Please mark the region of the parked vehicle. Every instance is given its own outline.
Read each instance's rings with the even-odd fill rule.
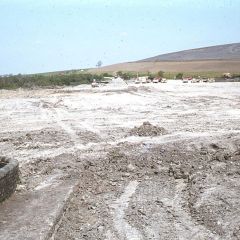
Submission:
[[[140,84],[140,82],[138,78],[137,79],[136,78],[134,82],[136,83],[134,84]]]
[[[191,81],[191,83],[199,83],[200,81],[200,79],[193,78]]]
[[[208,82],[208,78],[207,77],[203,77],[202,80],[202,82]]]
[[[215,82],[215,79],[214,78],[210,78],[209,77],[208,82],[211,83]]]
[[[141,81],[139,82],[143,84],[147,83],[148,76],[141,76],[143,77],[138,77],[138,80]]]
[[[95,79],[94,79],[91,85],[93,88],[98,87],[99,87],[99,85],[96,81]]]

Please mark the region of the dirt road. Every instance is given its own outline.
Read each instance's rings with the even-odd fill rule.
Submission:
[[[87,86],[59,89],[23,91],[0,91],[0,154],[20,160],[21,182],[11,204],[16,204],[18,197],[33,194],[49,195],[48,202],[53,205],[57,198],[69,196],[63,213],[59,215],[48,236],[55,240],[76,239],[133,240],[154,239],[240,239],[240,83],[215,83],[183,84],[179,82],[171,81],[165,84],[125,85],[110,85],[94,89]],[[0,220],[0,229],[7,228],[11,218],[10,214]],[[25,229],[20,237],[16,234],[9,235],[8,239],[24,239]],[[71,187],[71,194],[65,190],[59,191],[60,182],[63,186]],[[6,230],[3,237],[0,232],[0,240],[8,235]],[[32,228],[31,231],[38,233],[39,229]],[[46,200],[42,199],[42,207]],[[47,217],[46,210],[43,215]]]

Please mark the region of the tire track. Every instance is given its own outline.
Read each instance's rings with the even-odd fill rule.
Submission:
[[[124,240],[143,240],[143,238],[139,231],[133,227],[126,221],[125,216],[125,211],[128,207],[130,199],[135,192],[139,183],[136,181],[131,181],[127,186],[124,191],[120,198],[116,200],[114,204],[111,206],[114,208],[113,219],[114,226],[118,233],[119,237],[119,239]]]

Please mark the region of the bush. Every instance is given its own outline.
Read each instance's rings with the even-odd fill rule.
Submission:
[[[78,74],[75,73],[71,74],[64,74],[60,73],[60,74],[45,75],[41,74],[31,75],[19,75],[21,74],[10,76],[4,76],[0,77],[0,89],[9,89],[24,88],[45,87],[64,86],[64,85],[68,86],[72,85],[87,84],[91,83],[94,79],[98,80],[102,80],[103,76],[96,75],[88,73],[84,73]]]
[[[183,77],[183,73],[179,73],[176,75],[176,79],[182,79]]]
[[[157,74],[157,77],[162,77],[160,78],[164,77],[164,72],[163,71],[159,71]]]

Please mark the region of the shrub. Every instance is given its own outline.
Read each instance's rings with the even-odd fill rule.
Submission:
[[[160,78],[164,77],[164,72],[163,71],[159,71],[157,74],[157,77],[162,77]]]
[[[176,75],[176,79],[182,79],[183,77],[183,73],[179,73]]]

